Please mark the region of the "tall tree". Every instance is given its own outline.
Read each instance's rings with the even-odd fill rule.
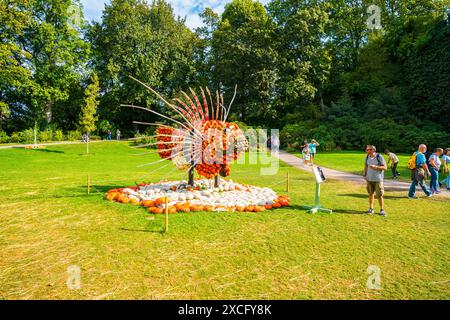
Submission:
[[[213,80],[221,86],[214,88],[225,91],[228,102],[233,94],[235,85],[238,85],[238,93],[234,105],[234,118],[254,123],[263,121],[268,124],[276,115],[271,102],[273,95],[276,74],[273,66],[277,56],[273,43],[275,25],[266,12],[265,8],[258,1],[246,0],[234,0],[226,5],[217,29],[213,32],[212,45],[212,52],[216,64],[213,70]]]
[[[100,115],[102,119],[106,119],[130,130],[132,120],[144,120],[149,116],[141,113],[137,114],[119,107],[121,103],[132,103],[146,107],[160,107],[153,96],[144,88],[128,77],[133,76],[149,84],[164,94],[171,95],[193,80],[194,72],[194,48],[196,41],[195,34],[185,26],[184,21],[175,17],[171,6],[163,0],[154,1],[150,4],[142,0],[113,0],[110,5],[106,5],[103,15],[102,22],[94,24],[89,33],[89,38],[93,45],[94,55],[93,65],[101,79],[101,90],[104,94],[101,100]]]
[[[21,104],[21,92],[31,85],[31,71],[27,68],[26,61],[31,58],[30,54],[24,50],[20,44],[20,40],[24,34],[24,30],[31,24],[30,4],[28,0],[17,0],[9,1],[1,0],[0,3],[0,130],[2,130],[2,121],[6,118],[10,116],[12,106],[19,108]]]
[[[24,30],[23,47],[31,56],[28,62],[33,70],[33,83],[27,105],[34,120],[44,120],[48,123],[53,120],[53,114],[58,102],[65,101],[70,97],[71,84],[81,82],[89,52],[89,44],[81,38],[81,31],[84,21],[79,0],[32,0],[30,8],[33,19],[29,27]]]
[[[89,154],[89,140],[90,133],[96,131],[96,126],[95,124],[98,119],[98,116],[96,116],[97,110],[99,103],[98,99],[99,89],[99,80],[98,75],[94,73],[91,78],[91,83],[87,87],[85,91],[85,103],[81,110],[79,117],[79,128],[81,132],[86,133],[88,137],[86,145],[87,147],[87,154]]]
[[[276,43],[280,55],[277,66],[279,71],[277,85],[277,104],[283,106],[280,113],[285,114],[289,112],[302,112],[303,108],[321,103],[322,87],[328,78],[331,66],[331,56],[328,48],[324,42],[326,35],[325,30],[329,23],[329,18],[324,4],[314,1],[275,0],[269,4],[269,11],[277,23]]]

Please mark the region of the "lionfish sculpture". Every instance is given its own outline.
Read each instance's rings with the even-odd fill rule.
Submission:
[[[190,95],[181,90],[184,99],[176,98],[169,102],[152,88],[134,77],[130,77],[145,87],[159,98],[165,106],[176,112],[184,121],[178,121],[153,110],[133,105],[122,105],[122,106],[140,109],[151,112],[174,123],[176,126],[138,122],[133,123],[156,125],[156,143],[157,151],[161,159],[170,160],[178,169],[189,172],[189,184],[193,186],[194,168],[199,175],[209,179],[215,178],[217,186],[219,183],[219,176],[225,177],[230,175],[229,164],[245,153],[248,147],[248,142],[243,132],[236,123],[226,122],[236,94],[236,86],[233,98],[227,108],[224,104],[223,95],[216,91],[214,100],[208,87],[200,88],[201,99],[193,89],[189,87]]]

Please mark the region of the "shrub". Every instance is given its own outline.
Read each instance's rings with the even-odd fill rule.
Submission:
[[[5,133],[7,132],[0,131],[0,143],[8,143],[9,141],[9,136]]]
[[[157,141],[155,137],[149,136],[145,134],[135,134],[135,139],[133,143],[133,144],[137,146],[141,146],[145,145],[152,144],[156,143]],[[148,148],[152,148],[156,149],[156,145],[150,145],[152,146],[147,146]]]
[[[53,131],[47,129],[47,130],[39,132],[38,138],[40,142],[51,142],[53,139]]]
[[[68,141],[72,141],[81,140],[81,133],[77,131],[71,131],[67,132],[67,139]]]
[[[62,130],[56,130],[54,134],[55,141],[63,141],[64,139],[64,135]]]

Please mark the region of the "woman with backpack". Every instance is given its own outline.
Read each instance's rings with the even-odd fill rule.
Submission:
[[[432,193],[434,194],[438,194],[442,191],[439,190],[438,178],[439,180],[439,174],[441,163],[440,157],[443,153],[443,149],[441,148],[436,148],[432,154],[430,156],[428,162],[428,166],[431,174],[430,187]]]
[[[412,173],[412,182],[408,194],[408,199],[419,199],[416,195],[416,188],[418,184],[420,186],[427,197],[431,197],[433,194],[428,188],[426,184],[426,175],[431,176],[430,170],[427,165],[427,161],[425,155],[427,148],[426,144],[421,144],[418,149],[410,158],[407,165]]]

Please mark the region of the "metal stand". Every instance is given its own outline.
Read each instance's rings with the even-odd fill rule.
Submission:
[[[302,208],[309,211],[307,212],[313,214],[319,212],[332,213],[332,210],[324,208],[321,204],[320,206],[320,183],[316,183],[315,203],[315,205],[313,206],[303,206]]]

